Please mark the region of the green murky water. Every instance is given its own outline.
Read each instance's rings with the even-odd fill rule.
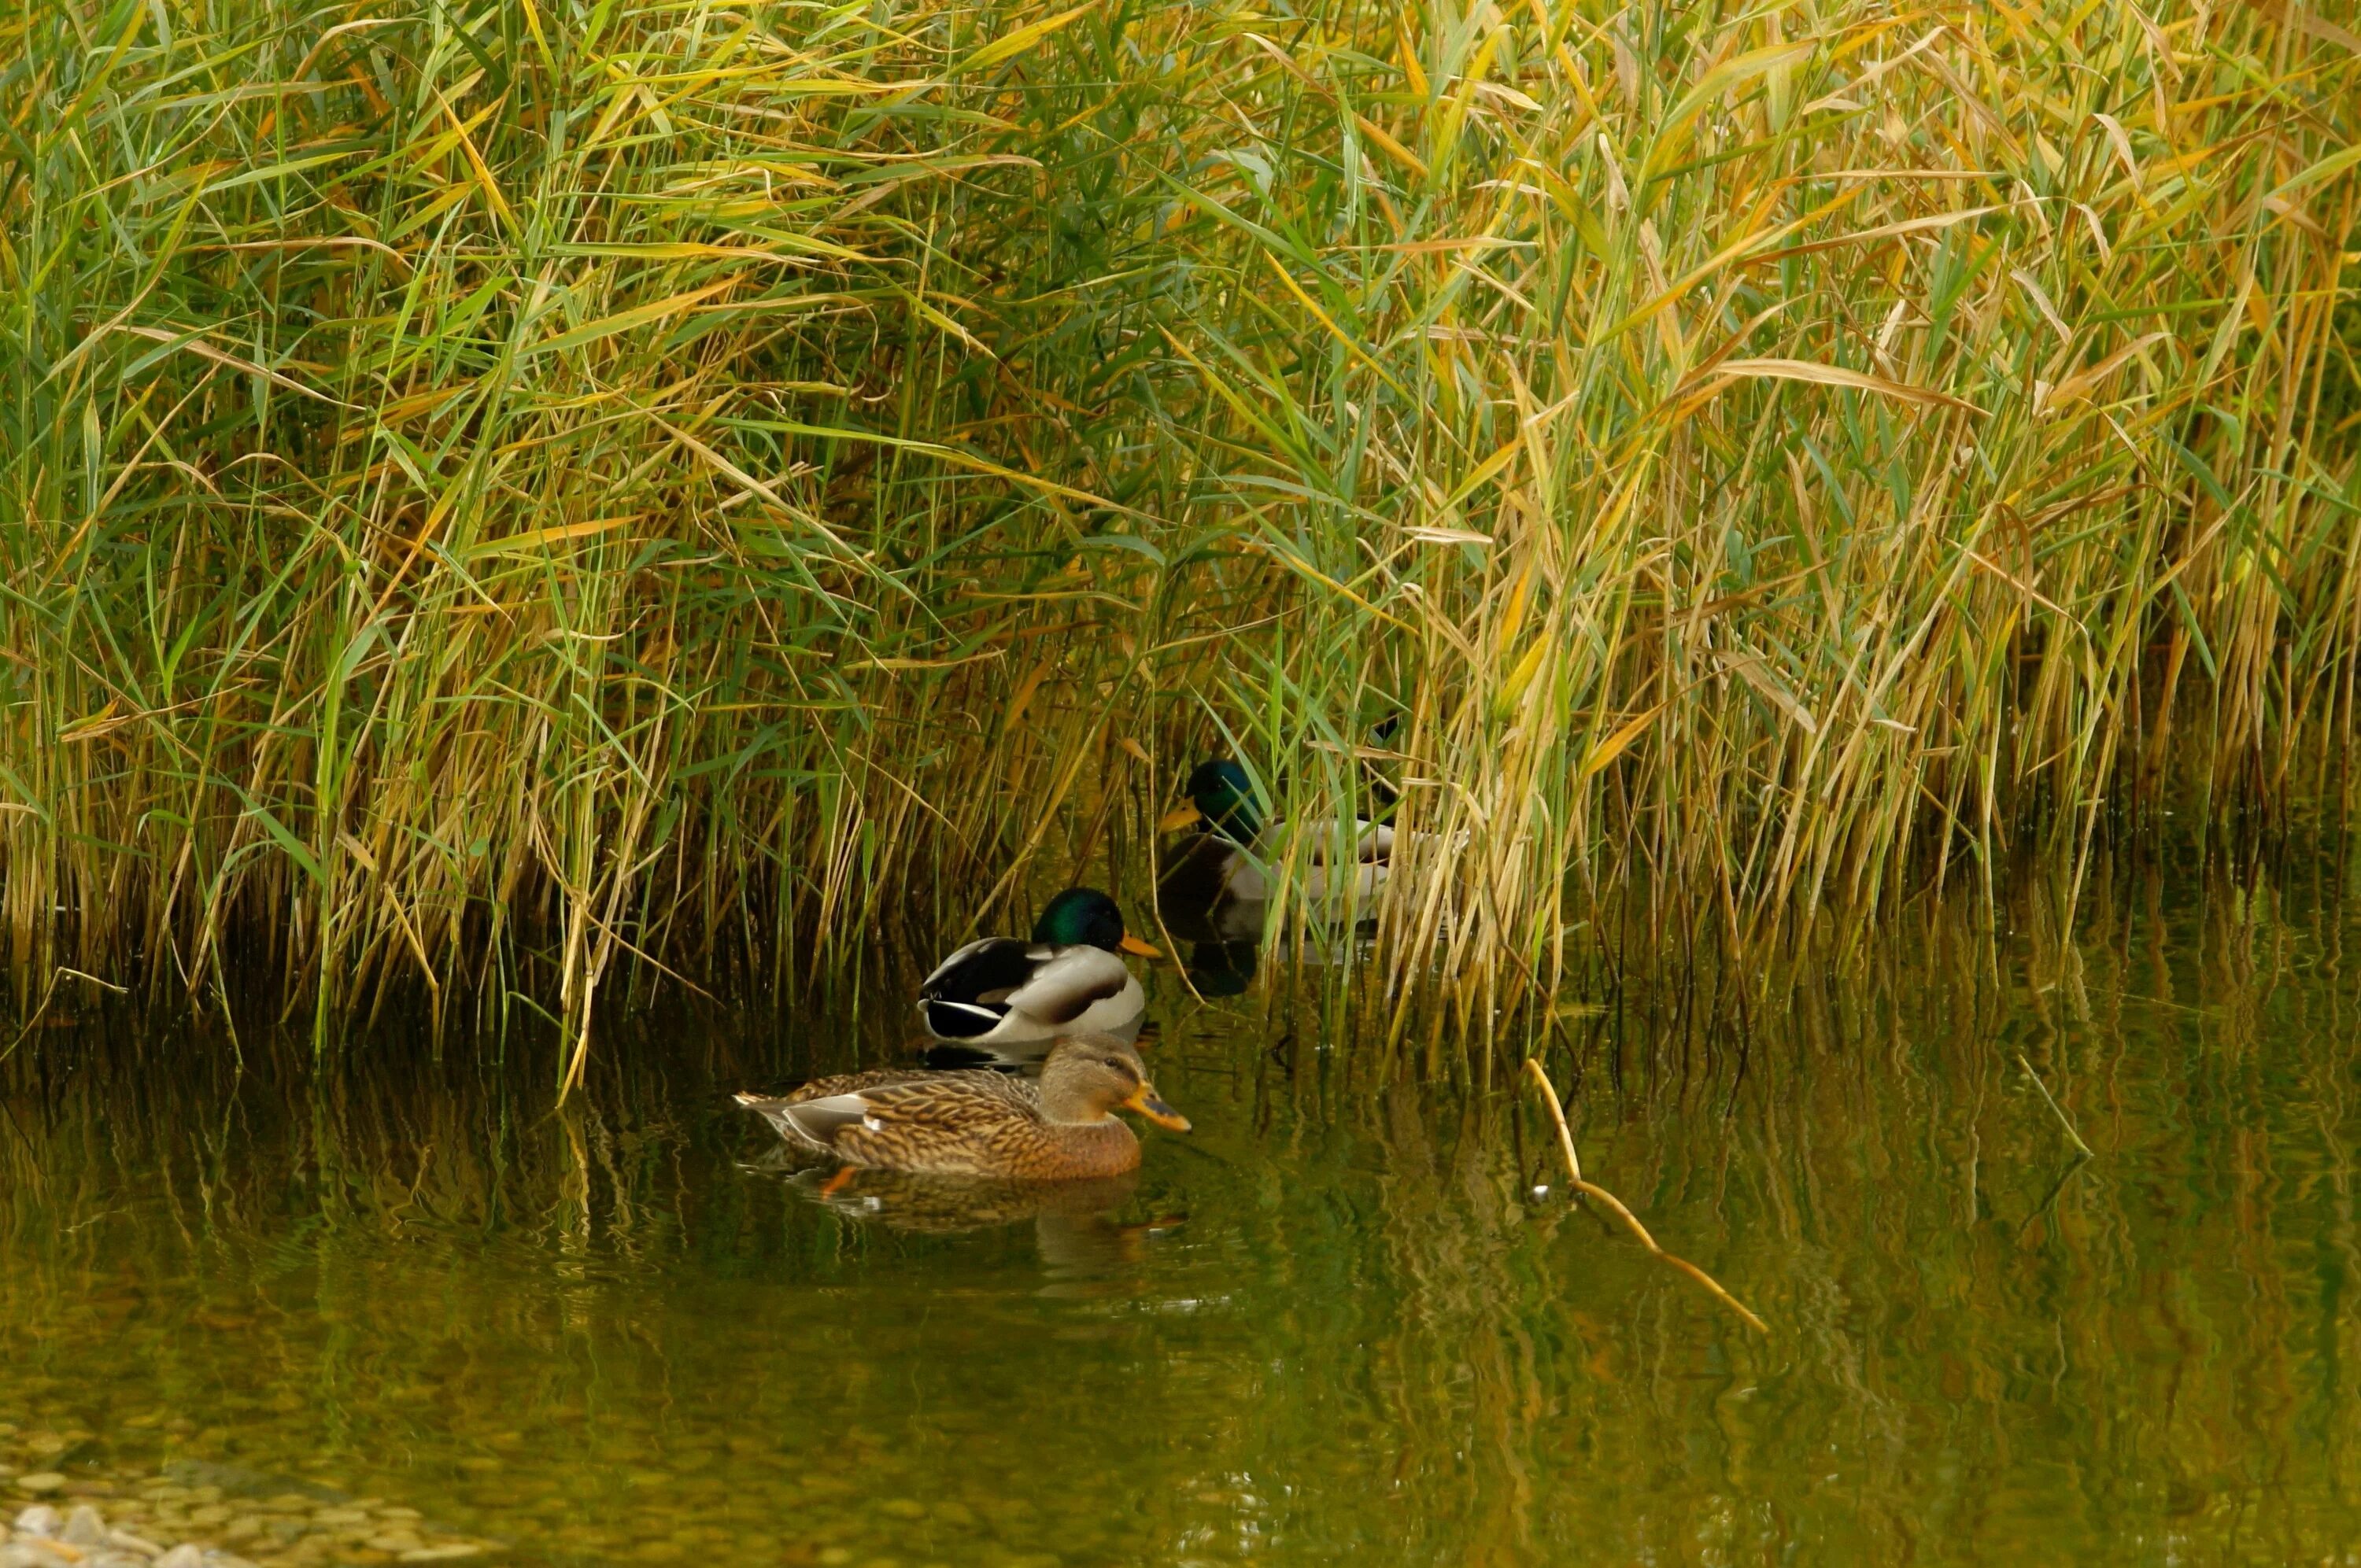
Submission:
[[[0,1460],[38,1439],[69,1474],[195,1462],[395,1500],[542,1563],[1366,1563],[2346,1561],[2361,1536],[2356,1416],[2355,986],[2343,961],[2349,918],[2316,898],[2224,888],[2176,900],[2146,886],[2092,892],[2071,944],[2030,921],[1986,943],[1961,919],[1915,925],[1855,962],[1815,964],[1735,1020],[1704,991],[1632,983],[1560,1054],[1588,1171],[1772,1323],[1763,1338],[1587,1212],[1531,1194],[1548,1149],[1500,1058],[1494,1086],[1422,1087],[1418,1062],[1268,1020],[1254,994],[1202,1006],[1160,981],[1157,1077],[1199,1128],[1187,1141],[1151,1132],[1139,1181],[1052,1212],[962,1211],[936,1193],[856,1188],[831,1204],[771,1165],[766,1134],[725,1097],[884,1050],[888,1021],[751,1030],[674,1018],[620,1038],[575,1108],[544,1114],[544,1073],[379,1053],[319,1075],[249,1037],[242,1073],[218,1037],[40,1029],[0,1069]],[[2098,1157],[2078,1164],[2019,1057],[2041,1068]],[[356,1555],[318,1541],[282,1549],[290,1562]]]

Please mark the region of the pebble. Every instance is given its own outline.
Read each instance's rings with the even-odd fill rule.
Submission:
[[[36,1472],[16,1476],[14,1485],[20,1490],[38,1496],[56,1492],[64,1486],[67,1478],[62,1475],[55,1472]]]
[[[89,1503],[77,1503],[67,1513],[51,1501],[32,1501],[0,1533],[0,1568],[257,1568],[257,1564],[216,1543],[247,1541],[287,1568],[342,1562],[458,1563],[489,1555],[488,1543],[421,1532],[419,1511],[366,1499],[372,1507],[323,1502],[289,1493],[239,1508],[220,1501],[219,1487],[194,1488],[180,1495],[200,1505],[180,1513],[153,1496],[163,1489],[150,1485],[135,1488],[152,1501],[126,1501],[118,1508],[115,1523]],[[137,1517],[143,1530],[171,1536],[185,1528],[203,1531],[210,1541],[184,1541],[169,1547],[120,1527]],[[20,1477],[17,1485],[41,1497],[59,1492],[62,1475]]]

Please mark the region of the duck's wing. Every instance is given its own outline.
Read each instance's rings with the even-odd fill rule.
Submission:
[[[782,1097],[787,1102],[799,1102],[881,1088],[923,1075],[923,1067],[912,1066],[872,1069],[816,1079],[799,1085]]]
[[[778,1103],[774,1121],[796,1141],[821,1151],[834,1152],[838,1136],[847,1126],[859,1126],[868,1117],[868,1102],[863,1093],[850,1093]]]
[[[1395,843],[1395,829],[1389,824],[1356,820],[1351,825],[1354,847],[1352,859],[1361,864],[1389,864]],[[1340,839],[1339,823],[1324,821],[1310,825],[1311,863],[1324,865]]]
[[[950,1127],[971,1125],[980,1121],[1000,1121],[1013,1115],[1038,1117],[1038,1091],[1031,1080],[1008,1073],[985,1069],[919,1073],[860,1096],[876,1118],[892,1123]]]
[[[1027,1082],[994,1070],[926,1073],[863,1091],[780,1105],[780,1113],[800,1137],[821,1149],[862,1161],[905,1159],[915,1145],[935,1154],[989,1136],[996,1130],[1039,1120],[1038,1096]]]
[[[1315,900],[1330,896],[1344,886],[1345,874],[1331,875],[1332,856],[1344,836],[1334,819],[1309,823],[1296,830],[1301,844],[1293,883],[1301,895]],[[1289,825],[1276,820],[1266,828],[1253,850],[1237,855],[1223,883],[1225,895],[1245,905],[1259,905],[1270,897],[1274,865]],[[1397,837],[1391,825],[1356,820],[1350,824],[1353,848],[1349,860],[1336,863],[1353,865],[1350,881],[1363,897],[1371,894],[1386,876]]]
[[[1036,964],[1026,982],[1005,997],[1007,1009],[1049,1024],[1060,1025],[1074,1023],[1095,1003],[1118,997],[1136,981],[1120,957],[1099,947],[1077,946],[1049,949],[1047,958]]]
[[[763,1117],[790,1143],[815,1153],[832,1150],[832,1133],[856,1104],[867,1104],[867,1098],[906,1084],[944,1078],[943,1071],[913,1065],[829,1076],[809,1080],[781,1096],[768,1097],[742,1092],[733,1096],[738,1104]],[[979,1076],[1000,1078],[1006,1076],[996,1072]],[[985,1085],[985,1092],[994,1092],[993,1086]]]
[[[983,1036],[1000,1026],[1009,1012],[1011,999],[1053,955],[1054,949],[1014,938],[997,938],[971,942],[950,956],[920,984],[920,1006],[930,1032],[941,1038],[962,1039]]]
[[[1006,938],[987,938],[963,946],[948,957],[921,982],[920,994],[926,998],[972,1002],[994,991],[1006,991],[1021,985],[1035,965],[1053,950],[1021,939]]]
[[[804,1103],[833,1103],[829,1097],[799,1102],[795,1096],[769,1098],[739,1092],[734,1098],[740,1105],[762,1116],[790,1146],[808,1154],[825,1154],[832,1152],[831,1143],[808,1130],[807,1121],[796,1113]],[[816,1127],[820,1123],[814,1121],[807,1124]]]

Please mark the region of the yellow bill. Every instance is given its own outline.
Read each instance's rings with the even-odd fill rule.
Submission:
[[[1143,1083],[1121,1103],[1126,1108],[1171,1131],[1185,1133],[1191,1129],[1190,1121],[1164,1102],[1150,1084]]]

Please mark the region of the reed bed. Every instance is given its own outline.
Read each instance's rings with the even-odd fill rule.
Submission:
[[[5,301],[0,889],[14,989],[28,1006],[62,969],[209,998],[257,979],[328,1031],[391,994],[546,1014],[577,1072],[600,996],[675,983],[751,992],[833,969],[883,927],[953,937],[1085,869],[1142,904],[1146,839],[1193,760],[1233,751],[1299,824],[1365,808],[1382,777],[1417,839],[1374,911],[1400,990],[1461,1018],[1555,989],[1599,907],[1627,894],[1741,952],[1828,906],[1859,913],[2037,851],[2078,874],[2106,832],[2342,809],[2360,616],[2355,206],[2361,191],[2361,41],[2333,8],[2197,4],[1511,5],[999,4],[63,0],[0,16],[0,298]],[[1279,845],[1282,908],[1318,831]]]

